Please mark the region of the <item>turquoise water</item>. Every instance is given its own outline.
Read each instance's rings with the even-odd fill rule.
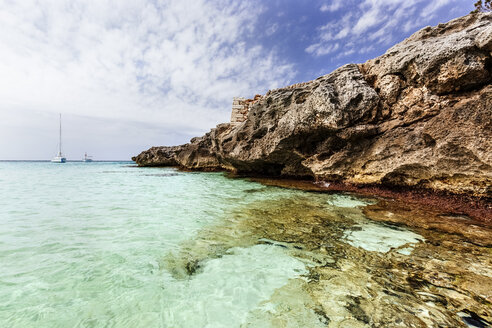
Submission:
[[[62,164],[23,162],[0,162],[0,327],[238,327],[260,319],[251,317],[258,309],[267,307],[266,303],[277,290],[295,278],[303,279],[310,264],[293,256],[284,248],[269,244],[259,244],[247,247],[233,247],[201,264],[199,272],[186,277],[176,276],[168,266],[170,254],[181,254],[183,247],[206,227],[223,224],[234,209],[258,201],[279,199],[301,195],[305,192],[263,186],[257,183],[227,178],[222,173],[182,173],[170,168],[137,168],[128,163],[70,163]],[[345,197],[326,199],[317,197],[328,206],[357,206],[365,203]],[[356,244],[353,233],[349,242]]]

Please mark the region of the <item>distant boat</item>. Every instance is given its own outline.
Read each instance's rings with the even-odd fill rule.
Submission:
[[[57,156],[54,157],[51,161],[51,162],[56,163],[64,163],[66,162],[66,158],[63,156],[62,151],[62,142],[61,119],[61,115],[60,113],[59,124],[59,148]]]
[[[83,162],[91,162],[93,161],[90,157],[92,156],[88,156],[86,152],[84,156]]]

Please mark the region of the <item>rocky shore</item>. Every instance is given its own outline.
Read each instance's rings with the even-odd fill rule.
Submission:
[[[258,198],[224,213],[223,220],[198,232],[195,238],[183,242],[179,252],[167,254],[163,260],[163,267],[177,279],[186,280],[200,274],[209,261],[234,254],[235,249],[264,244],[280,247],[290,255],[306,263],[310,272],[301,278],[289,280],[288,284],[275,291],[268,302],[274,306],[264,307],[250,314],[247,327],[267,326],[282,327],[489,327],[492,320],[492,259],[490,255],[492,243],[492,227],[472,221],[468,218],[410,206],[401,202],[355,197],[347,194],[307,193],[290,190],[291,196]],[[273,187],[250,189],[256,195],[269,192]]]
[[[492,12],[468,15],[434,27],[426,27],[388,50],[384,55],[361,64],[348,64],[313,81],[271,91],[255,100],[251,105],[245,121],[239,124],[220,124],[202,137],[194,138],[188,144],[169,147],[153,147],[132,158],[140,166],[174,166],[191,170],[228,170],[239,174],[300,179],[354,186],[417,189],[479,198],[490,204],[492,191]],[[490,206],[484,205],[490,214]]]
[[[490,256],[492,243],[492,27],[492,12],[468,15],[434,27],[426,27],[382,55],[363,64],[349,64],[315,80],[270,91],[247,102],[247,111],[237,108],[239,115],[230,115],[241,121],[220,124],[202,137],[194,138],[188,144],[169,147],[152,147],[132,159],[140,166],[174,166],[183,170],[228,171],[234,176],[247,177],[268,186],[249,190],[254,195],[268,192],[273,186],[289,188],[290,196],[257,198],[232,209],[216,225],[197,232],[196,238],[184,241],[179,252],[166,254],[161,264],[175,279],[186,281],[201,273],[211,260],[233,255],[236,249],[265,244],[278,246],[307,265],[309,273],[276,290],[267,304],[276,304],[247,315],[250,328],[267,322],[276,327],[486,327],[492,323],[492,265]],[[304,194],[293,189],[312,191]]]

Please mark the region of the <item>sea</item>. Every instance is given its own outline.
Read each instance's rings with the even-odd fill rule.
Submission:
[[[308,236],[316,234],[316,229],[304,227],[305,222],[316,222],[323,230],[325,249],[330,249],[332,244],[356,250],[384,253],[396,249],[402,254],[410,254],[412,246],[422,242],[423,238],[415,232],[370,221],[362,215],[361,209],[374,201],[352,195],[319,193],[268,186],[245,179],[228,177],[225,173],[181,172],[172,168],[139,168],[132,162],[70,162],[63,164],[44,162],[0,162],[0,327],[301,327],[324,327],[327,323],[310,298],[306,284],[313,280],[310,271],[321,264],[329,266],[330,261],[316,259]]]

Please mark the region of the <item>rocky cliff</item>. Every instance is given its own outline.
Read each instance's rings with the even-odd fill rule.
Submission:
[[[154,147],[133,158],[139,166],[177,166],[188,169],[207,170],[227,170],[246,174],[305,178],[342,183],[414,187],[488,197],[492,195],[492,12],[468,15],[434,27],[426,27],[388,50],[384,55],[361,64],[349,64],[315,80],[292,87],[270,91],[251,106],[246,121],[238,125],[221,124],[202,137],[192,139],[188,144],[172,147]]]

